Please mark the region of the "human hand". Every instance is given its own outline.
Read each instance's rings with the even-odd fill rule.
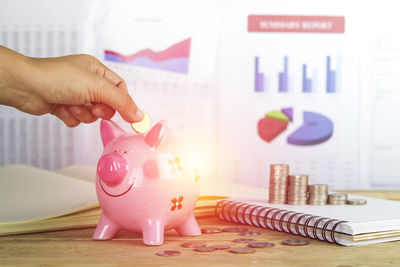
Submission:
[[[143,113],[129,96],[126,85],[123,79],[92,56],[86,55],[76,55],[54,58],[29,58],[3,47],[0,47],[0,104],[12,106],[22,111],[35,115],[50,113],[58,117],[69,127],[75,127],[81,122],[88,123],[95,122],[98,118],[109,119],[118,111],[124,120],[128,122],[135,122],[143,120]]]

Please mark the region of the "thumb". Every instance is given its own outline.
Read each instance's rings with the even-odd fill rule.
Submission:
[[[131,123],[140,121],[144,118],[144,114],[137,106],[131,97],[126,90],[122,90],[114,85],[106,79],[99,77],[99,86],[93,87],[93,93],[92,102],[100,102],[106,104],[110,106],[119,112],[122,118],[126,121]]]

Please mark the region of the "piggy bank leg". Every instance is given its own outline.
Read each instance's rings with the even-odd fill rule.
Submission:
[[[184,236],[194,236],[201,235],[201,231],[193,214],[184,222],[184,223],[174,229],[181,235]]]
[[[164,240],[164,224],[159,220],[148,220],[144,226],[142,227],[142,231],[143,241],[145,245],[162,245]]]
[[[99,222],[94,233],[92,238],[95,240],[107,240],[112,239],[121,228],[120,227],[120,226],[109,219],[103,214],[102,214]]]

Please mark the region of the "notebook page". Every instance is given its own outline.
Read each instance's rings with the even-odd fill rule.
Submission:
[[[98,203],[94,184],[86,181],[31,167],[23,165],[10,165],[0,168],[0,223],[4,223],[26,221],[42,219],[57,216],[76,211],[88,208]]]

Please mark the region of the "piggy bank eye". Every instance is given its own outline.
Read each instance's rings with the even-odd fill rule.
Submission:
[[[127,162],[125,158],[118,154],[106,154],[101,157],[98,163],[97,169],[99,177],[101,181],[110,186],[114,186],[119,184],[123,180],[127,173]]]

